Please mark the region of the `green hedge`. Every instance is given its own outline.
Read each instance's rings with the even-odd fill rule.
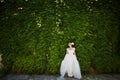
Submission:
[[[3,55],[3,59],[4,69],[5,72],[24,73],[37,74],[59,74],[59,70],[61,62],[63,59],[65,55],[65,51],[67,47],[68,42],[70,41],[74,41],[76,49],[77,57],[80,64],[81,69],[82,73],[90,72],[89,71],[91,67],[95,70],[95,71],[105,73],[116,72],[120,72],[120,59],[116,50],[116,47],[118,47],[119,26],[118,19],[115,14],[110,11],[109,9],[99,8],[95,8],[95,6],[91,6],[94,8],[89,10],[84,8],[76,10],[75,8],[78,7],[74,3],[72,8],[71,4],[64,4],[64,0],[63,2],[58,1],[58,3],[53,2],[48,0],[48,2],[44,3],[44,6],[41,0],[41,5],[39,5],[36,0],[35,2],[33,1],[24,4],[23,5],[24,1],[17,3],[22,3],[15,6],[11,4],[15,1],[4,4],[3,2],[4,7],[2,9],[2,15],[0,21],[0,51]],[[20,8],[22,7],[23,9]]]
[[[36,56],[27,56],[17,57],[15,60],[17,61],[14,61],[13,68],[13,72],[16,73],[31,73],[32,74],[33,73],[40,74],[44,72],[46,67],[45,63],[43,61],[45,60],[42,60],[42,56],[39,55],[39,56],[34,57]]]

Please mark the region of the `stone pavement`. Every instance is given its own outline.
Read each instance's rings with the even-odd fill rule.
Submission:
[[[1,80],[77,80],[79,79],[64,77],[66,78],[62,79],[58,76],[48,75],[28,75],[24,74],[20,75],[21,74],[18,75],[14,74],[10,74],[1,78],[0,79]],[[82,76],[84,77],[80,80],[120,80],[120,74],[116,75],[102,74],[104,75],[90,76]]]

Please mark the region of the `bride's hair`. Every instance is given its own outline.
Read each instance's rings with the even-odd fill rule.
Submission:
[[[72,47],[76,47],[74,45],[74,43],[75,42],[71,41],[68,43],[72,43]],[[69,48],[69,46],[66,47]]]

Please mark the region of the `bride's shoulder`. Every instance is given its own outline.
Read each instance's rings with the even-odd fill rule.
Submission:
[[[73,49],[75,50],[75,46]]]
[[[66,50],[71,50],[71,48],[66,48]],[[72,49],[73,50],[75,50],[74,46]]]

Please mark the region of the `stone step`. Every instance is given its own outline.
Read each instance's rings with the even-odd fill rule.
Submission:
[[[13,74],[9,74],[9,75],[4,76],[6,77],[0,78],[0,80],[78,80],[78,79],[66,77],[64,78],[60,78],[59,76],[49,75],[32,75],[20,74],[22,75],[18,74],[20,75]],[[102,75],[93,77],[91,76],[92,77],[89,76],[85,78],[83,75],[83,78],[80,80],[120,80],[120,75],[103,75],[105,74]]]

